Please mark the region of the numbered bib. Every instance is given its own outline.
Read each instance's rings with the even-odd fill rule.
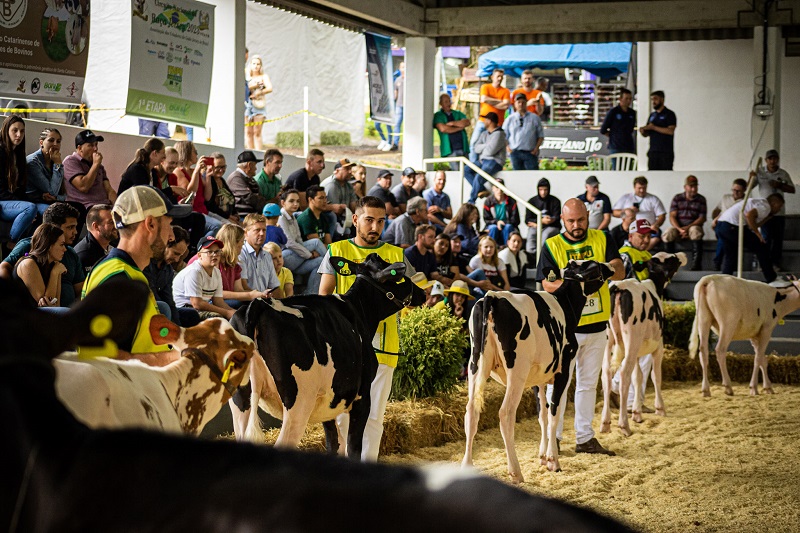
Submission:
[[[599,313],[603,311],[602,301],[600,297],[599,293],[594,293],[588,297],[582,312],[582,316],[590,316]]]

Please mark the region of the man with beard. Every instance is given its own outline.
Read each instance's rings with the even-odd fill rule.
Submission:
[[[86,217],[87,235],[74,248],[87,275],[95,264],[106,256],[112,247],[110,243],[117,240],[119,235],[112,218],[111,211],[113,206],[106,204],[97,204],[89,209]]]
[[[149,283],[142,270],[148,266],[153,257],[162,257],[171,231],[172,218],[187,215],[192,209],[191,205],[173,205],[160,190],[149,186],[133,186],[119,195],[112,209],[112,218],[120,235],[119,245],[93,268],[83,288],[83,297],[109,280],[121,277]],[[156,345],[152,340],[149,329],[150,319],[160,312],[152,293],[134,334],[118,344],[118,350],[112,346],[96,347],[78,347],[80,357],[137,358],[149,364],[162,365],[178,356],[165,345]]]
[[[77,301],[85,280],[85,274],[79,258],[72,245],[78,233],[77,224],[79,213],[76,208],[65,202],[56,202],[48,207],[43,214],[43,222],[58,226],[64,232],[66,251],[61,261],[68,271],[62,275],[61,286],[60,305],[67,308]],[[0,277],[11,279],[13,269],[19,259],[25,256],[31,249],[31,237],[19,240],[14,248],[0,265]]]
[[[651,95],[651,99],[653,110],[649,117],[646,125],[639,128],[639,132],[645,137],[649,137],[650,143],[648,154],[648,170],[672,170],[674,159],[674,134],[677,123],[677,119],[675,113],[664,105],[665,96],[663,91],[654,91]]]
[[[318,271],[321,275],[320,294],[325,295],[346,293],[355,280],[355,276],[339,276],[330,264],[331,256],[342,257],[355,262],[363,262],[369,254],[376,253],[384,260],[390,263],[406,262],[406,274],[409,278],[415,273],[414,269],[405,259],[402,248],[379,241],[386,219],[386,208],[383,200],[369,195],[358,200],[353,217],[353,223],[356,233],[355,238],[339,241],[331,244]],[[363,437],[362,460],[373,462],[377,460],[383,429],[383,420],[387,402],[391,389],[393,372],[397,364],[399,349],[398,317],[396,313],[380,323],[373,339],[373,344],[379,364],[377,373],[371,387],[371,407]],[[340,435],[347,435],[349,426],[349,414],[343,414],[336,418]]]
[[[606,449],[596,440],[592,425],[596,400],[596,390],[607,340],[606,327],[610,315],[611,303],[608,285],[604,284],[598,292],[588,297],[576,330],[577,350],[574,357],[576,377],[575,408],[576,453],[616,455],[611,451]],[[610,263],[614,270],[611,280],[622,280],[626,274],[617,248],[608,239],[605,232],[588,228],[588,212],[583,202],[575,198],[565,201],[561,216],[565,231],[546,240],[540,255],[536,278],[547,292],[553,292],[559,288],[562,282],[558,274],[572,260],[591,260]],[[564,410],[562,408],[557,430],[558,442],[562,439]],[[551,401],[553,386],[547,385],[547,401]],[[562,369],[570,373],[567,389],[571,380],[572,369]],[[548,277],[543,276],[545,271],[549,272]]]
[[[188,251],[189,237],[188,232],[179,226],[172,226],[166,247],[162,253],[153,257],[147,267],[143,270],[161,312],[171,320],[182,327],[191,327],[198,324],[201,320],[198,312],[190,307],[177,308],[174,300],[172,287],[176,272],[173,266],[181,261],[182,257]]]

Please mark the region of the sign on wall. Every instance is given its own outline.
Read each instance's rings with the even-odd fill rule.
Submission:
[[[598,155],[608,155],[607,138],[597,130],[548,127],[544,127],[545,138],[540,148],[540,157],[549,159],[555,157],[569,161],[576,161],[585,162],[587,156]]]
[[[132,0],[131,55],[126,113],[135,116],[196,126],[205,126],[211,83],[213,60],[214,6],[191,0]]]
[[[370,113],[373,121],[389,124],[394,124],[394,105],[393,72],[391,50],[391,38],[370,33],[365,33],[365,38],[367,50],[367,60],[370,97]]]
[[[0,97],[76,104],[81,102],[88,54],[90,14],[90,0],[1,0],[0,5]]]

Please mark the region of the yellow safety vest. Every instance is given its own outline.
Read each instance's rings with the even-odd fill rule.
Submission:
[[[545,244],[559,268],[565,268],[570,260],[593,260],[599,262],[605,262],[607,241],[604,232],[588,228],[587,235],[583,240],[576,242],[569,241],[561,234],[549,238]],[[588,296],[578,325],[582,326],[607,321],[610,316],[610,296],[608,284],[604,283],[598,292]]]
[[[624,254],[628,255],[632,263],[635,264],[639,262],[646,263],[652,258],[652,254],[648,251],[642,251],[630,246],[624,246],[619,249],[620,254]],[[634,273],[639,282],[649,278],[649,271],[646,267],[643,271],[638,271],[634,270]]]
[[[348,239],[336,242],[329,245],[330,256],[339,256],[358,263],[363,262],[369,254],[376,253],[384,260],[390,263],[403,262],[404,258],[403,249],[390,244],[383,243],[373,248],[360,247]],[[400,314],[396,313],[381,322],[373,340],[373,346],[376,350],[378,362],[394,368],[397,364],[398,358],[396,354],[400,351],[398,324]],[[355,281],[356,276],[343,276],[337,274],[335,293],[340,294],[345,294]]]
[[[82,298],[113,276],[124,273],[129,279],[143,282],[147,284],[148,280],[138,267],[118,257],[110,257],[97,264],[92,270],[84,285],[82,292]],[[149,330],[150,320],[159,313],[154,295],[150,290],[148,303],[138,324],[134,337],[131,352],[135,354],[162,352],[171,350],[168,345],[157,345],[153,343]],[[78,355],[83,358],[102,357],[116,358],[118,354],[114,346],[108,344],[103,348],[89,347],[78,347]]]

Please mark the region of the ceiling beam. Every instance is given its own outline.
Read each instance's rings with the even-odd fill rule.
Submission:
[[[424,8],[403,0],[279,0],[278,3],[293,7],[297,11],[313,17],[315,14],[340,17],[357,26],[360,21],[369,26],[386,29],[395,34],[405,34],[415,36],[423,35],[425,29],[424,18]]]

